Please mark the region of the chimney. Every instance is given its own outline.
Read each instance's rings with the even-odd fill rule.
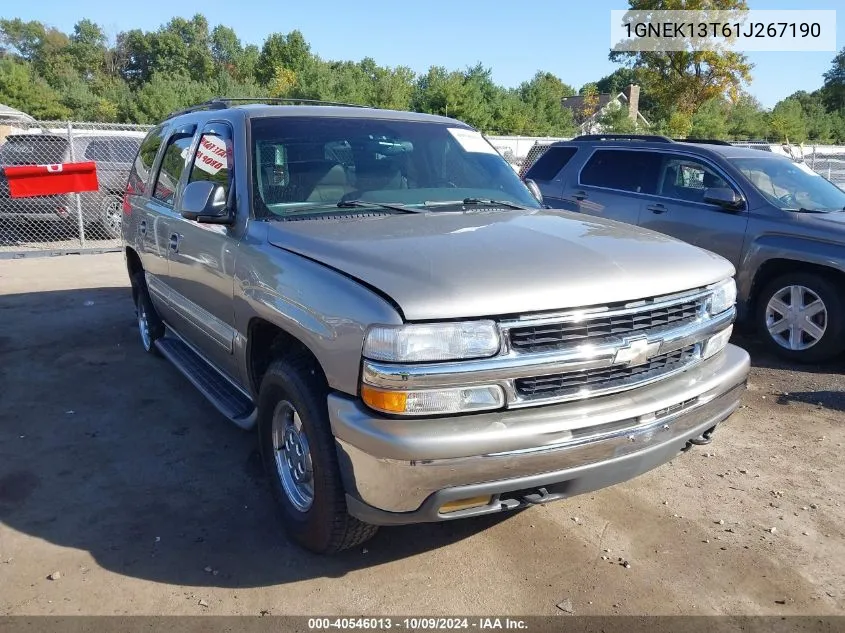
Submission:
[[[626,97],[628,101],[629,114],[629,118],[636,123],[638,115],[640,87],[634,84],[629,84],[623,91],[623,93]]]

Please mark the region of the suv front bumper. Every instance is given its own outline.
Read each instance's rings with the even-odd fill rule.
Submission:
[[[750,368],[748,353],[730,344],[722,353],[680,374],[648,386],[619,394],[558,405],[443,418],[397,419],[376,416],[357,399],[336,392],[327,399],[350,513],[371,524],[401,524],[447,520],[490,513],[577,495],[631,479],[674,458],[694,440],[706,437],[738,408]],[[448,512],[440,511],[444,504],[478,497],[491,497],[485,505]]]

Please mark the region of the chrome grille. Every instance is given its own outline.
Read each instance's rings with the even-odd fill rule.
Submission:
[[[515,388],[519,396],[526,398],[564,398],[577,395],[581,390],[592,391],[596,389],[609,389],[622,388],[627,384],[647,381],[681,368],[699,356],[699,345],[690,345],[678,350],[652,357],[647,363],[635,366],[613,366],[604,368],[576,371],[519,379],[515,380]]]
[[[612,337],[620,336],[669,325],[682,325],[693,321],[702,313],[704,298],[700,297],[671,305],[661,305],[650,308],[646,306],[640,311],[590,315],[583,321],[566,321],[512,328],[509,332],[511,348],[526,353],[547,351],[573,344],[593,343]]]

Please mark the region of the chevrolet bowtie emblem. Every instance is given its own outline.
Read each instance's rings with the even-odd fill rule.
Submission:
[[[645,364],[659,351],[662,341],[656,341],[650,342],[644,338],[639,339],[630,340],[625,347],[620,348],[616,353],[614,360],[614,364],[624,364],[629,366],[633,366]]]

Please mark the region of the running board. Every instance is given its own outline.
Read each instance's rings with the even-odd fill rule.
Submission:
[[[215,407],[222,414],[241,428],[250,429],[255,425],[256,409],[251,400],[225,377],[179,338],[168,335],[157,340],[155,344],[160,353],[175,366]]]

